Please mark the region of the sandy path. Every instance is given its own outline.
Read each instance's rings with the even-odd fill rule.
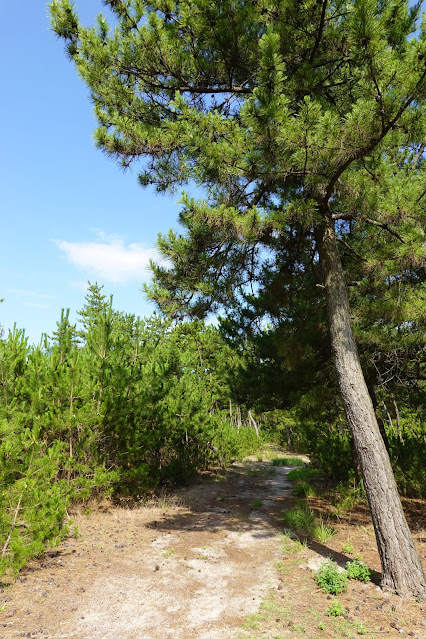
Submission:
[[[8,615],[0,623],[0,639],[19,636],[66,639],[231,639],[249,614],[256,612],[269,587],[276,587],[278,578],[274,565],[279,553],[278,531],[271,515],[283,506],[281,502],[292,490],[286,476],[290,468],[274,467],[275,474],[258,477],[242,466],[233,469],[225,482],[204,482],[179,493],[186,505],[167,508],[112,509],[75,517],[81,535],[76,539],[70,538],[40,566],[36,566],[6,593]],[[256,510],[251,509],[256,498],[263,504]],[[254,468],[269,468],[258,464]]]

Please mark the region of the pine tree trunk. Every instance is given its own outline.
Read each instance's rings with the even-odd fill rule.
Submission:
[[[411,595],[426,601],[426,582],[425,575],[403,512],[388,454],[379,430],[372,402],[365,382],[351,325],[351,315],[343,270],[331,216],[327,210],[324,217],[325,221],[318,239],[318,247],[324,280],[330,332],[338,380],[348,422],[354,441],[372,517],[382,568],[382,587],[403,595]]]

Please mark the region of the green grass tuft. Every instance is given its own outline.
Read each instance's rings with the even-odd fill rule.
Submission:
[[[287,478],[292,481],[308,481],[317,477],[319,473],[319,471],[315,469],[304,467],[306,468],[295,468],[288,473]]]
[[[300,458],[296,457],[278,457],[273,459],[272,458],[271,462],[273,466],[302,466],[304,465],[304,461]]]
[[[315,521],[315,514],[309,509],[304,506],[297,506],[293,508],[288,510],[283,513],[283,519],[285,524],[290,528],[310,533],[310,532]]]
[[[293,491],[293,494],[298,497],[312,498],[316,496],[316,492],[313,486],[309,482],[305,481],[300,481],[295,484]]]
[[[314,539],[321,543],[325,543],[329,540],[336,535],[336,530],[329,525],[320,517],[320,522],[312,527],[311,533]]]

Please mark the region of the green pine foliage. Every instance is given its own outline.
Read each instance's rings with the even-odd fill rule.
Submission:
[[[68,311],[63,311],[52,336],[36,346],[30,345],[23,331],[15,328],[0,343],[0,527],[0,576],[16,573],[28,559],[42,553],[47,545],[57,543],[67,532],[66,507],[76,501],[84,500],[99,492],[137,496],[162,484],[184,482],[209,463],[227,462],[256,451],[265,441],[250,424],[245,406],[240,404],[238,425],[230,422],[229,406],[234,378],[243,358],[224,342],[217,329],[196,321],[178,325],[156,316],[143,320],[116,311],[102,293],[102,286],[90,285],[85,307],[80,313],[81,330],[70,324]]]

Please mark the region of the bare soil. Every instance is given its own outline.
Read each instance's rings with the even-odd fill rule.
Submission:
[[[333,521],[336,535],[323,544],[310,540],[306,547],[283,538],[282,512],[294,504],[291,484],[286,477],[290,467],[272,467],[270,463],[251,461],[234,465],[225,473],[221,471],[207,473],[189,487],[132,507],[105,502],[72,513],[79,535],[70,537],[26,569],[17,582],[0,592],[0,639],[16,637],[67,639],[279,639],[286,637],[304,637],[308,639],[368,636],[391,638],[403,635],[426,639],[426,608],[424,604],[383,593],[378,586],[380,566],[370,519],[365,507],[361,506]],[[311,575],[328,555],[342,565],[354,557],[341,551],[348,539],[357,553],[375,571],[372,583],[349,582],[348,591],[337,597],[345,609],[345,616],[333,617],[326,613],[334,599],[318,589]],[[405,501],[406,510],[421,557],[426,560],[426,515],[423,501]],[[324,500],[310,500],[311,507],[327,516],[328,511]]]

